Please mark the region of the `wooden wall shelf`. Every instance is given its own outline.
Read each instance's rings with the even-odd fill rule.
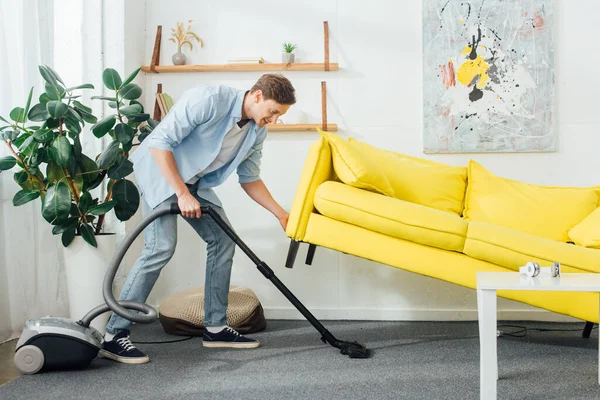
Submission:
[[[329,36],[328,21],[324,21],[324,63],[268,63],[246,64],[224,64],[190,65],[159,65],[160,61],[160,52],[162,33],[162,26],[158,25],[156,34],[152,58],[149,66],[142,66],[141,71],[148,73],[163,73],[186,72],[233,72],[256,71],[337,71],[339,67],[338,63],[329,63]]]
[[[142,71],[149,73],[174,73],[197,72],[233,72],[256,71],[325,71],[325,63],[292,63],[288,64],[278,63],[261,63],[259,64],[226,64],[204,65],[158,66],[143,66]],[[329,63],[329,71],[337,71],[339,68],[337,63]]]
[[[325,127],[321,124],[289,124],[280,123],[276,124],[268,124],[267,126],[269,132],[281,132],[286,131],[307,132],[311,132],[316,131],[316,128],[320,128],[326,131],[331,132],[338,131],[338,127],[337,124],[329,124]]]

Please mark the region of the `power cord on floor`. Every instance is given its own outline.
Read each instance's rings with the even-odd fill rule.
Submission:
[[[189,340],[195,337],[196,336],[190,336],[190,337],[179,339],[168,341],[143,341],[145,342],[137,341],[132,341],[132,343],[137,344],[160,344],[173,343],[185,341]]]
[[[512,325],[498,325],[499,336],[523,337],[527,335],[527,331],[537,331],[546,332],[553,331],[557,332],[562,331],[562,332],[581,331],[581,328],[573,329],[561,329],[539,328],[528,328],[524,326]],[[519,330],[511,332],[501,331],[500,328],[518,328]],[[591,329],[596,329],[599,327],[596,325]]]

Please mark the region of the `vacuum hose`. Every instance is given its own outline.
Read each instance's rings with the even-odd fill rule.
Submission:
[[[103,294],[106,304],[101,305],[93,309],[84,316],[78,323],[80,326],[88,327],[92,320],[103,313],[111,310],[120,316],[134,322],[141,323],[150,323],[156,321],[157,317],[156,311],[150,306],[146,304],[130,301],[117,301],[114,297],[112,290],[113,282],[120,264],[129,248],[133,242],[138,236],[151,222],[160,217],[167,214],[178,214],[181,212],[175,203],[168,207],[162,207],[151,213],[141,220],[124,239],[122,243],[117,250],[110,263],[103,282]],[[129,311],[136,310],[141,313]]]

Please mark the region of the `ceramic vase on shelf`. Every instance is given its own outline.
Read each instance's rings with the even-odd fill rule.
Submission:
[[[282,54],[282,63],[286,64],[293,63],[295,59],[295,54],[293,53],[289,53],[285,52],[283,53]]]
[[[172,60],[174,65],[185,65],[186,63],[186,56],[181,52],[181,48],[178,48],[178,51],[172,56]]]

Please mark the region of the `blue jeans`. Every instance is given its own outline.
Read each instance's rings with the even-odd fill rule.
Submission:
[[[191,225],[196,232],[207,244],[207,255],[205,281],[204,312],[205,310],[204,326],[214,326],[227,325],[226,313],[228,305],[228,297],[232,265],[235,248],[235,244],[210,216],[204,215],[200,218],[187,218],[180,216],[167,214],[158,218],[148,225],[144,231],[145,245],[139,257],[130,272],[118,300],[129,300],[139,302],[145,302],[163,268],[172,257],[175,251],[177,240],[177,219],[182,218]],[[107,332],[114,334],[122,330],[129,330],[132,322],[113,313],[106,327]],[[190,188],[191,192],[201,204],[211,206],[231,226],[223,209],[199,197],[195,192],[195,185]],[[169,207],[171,203],[177,203],[177,197],[173,196],[156,207]],[[142,216],[148,215],[152,210],[142,198]]]

